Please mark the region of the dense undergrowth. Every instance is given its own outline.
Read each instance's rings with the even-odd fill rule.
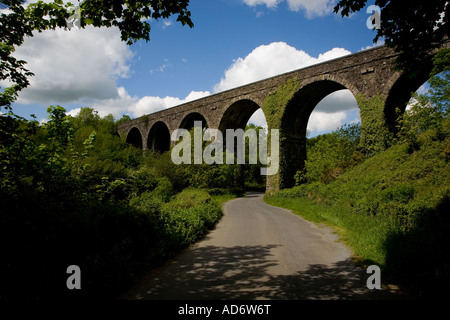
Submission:
[[[172,163],[168,154],[145,153],[127,144],[115,134],[115,122],[111,116],[100,118],[92,109],[84,108],[77,117],[67,117],[62,107],[50,107],[48,123],[43,124],[23,119],[10,113],[0,117],[0,233],[1,253],[0,262],[0,298],[25,300],[114,298],[125,291],[144,274],[205,235],[222,216],[221,204],[236,195],[233,181],[226,183],[230,188],[220,188],[205,179],[203,166],[177,166]],[[66,270],[73,264],[81,269],[81,290],[69,290],[66,283],[70,275]],[[220,168],[206,176],[213,181],[232,177],[234,167]]]

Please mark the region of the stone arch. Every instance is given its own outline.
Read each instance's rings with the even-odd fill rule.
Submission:
[[[314,109],[323,98],[336,91],[347,89],[355,96],[355,87],[348,85],[348,87],[340,81],[323,79],[312,81],[301,87],[287,104],[281,119],[280,134],[282,138],[280,144],[280,178],[279,182],[280,188],[288,188],[294,186],[295,181],[294,177],[297,171],[304,168],[306,158],[306,139],[307,127],[310,116]]]
[[[194,126],[194,122],[197,121],[201,121],[202,123],[202,128],[206,128],[208,127],[208,123],[205,118],[201,113],[197,112],[193,112],[186,115],[181,122],[179,126],[180,129],[185,129],[190,130],[195,127]]]
[[[147,142],[147,150],[163,152],[170,150],[170,142],[171,144],[170,136],[170,132],[168,126],[162,121],[157,121],[151,128],[148,135]]]
[[[231,129],[235,130],[237,129],[241,129],[245,130],[246,125],[251,117],[260,107],[257,103],[252,100],[248,99],[243,99],[234,102],[226,109],[221,118],[219,124],[219,131],[222,133],[224,146],[226,144],[227,138],[226,130]]]
[[[134,128],[131,128],[127,135],[126,142],[132,145],[137,148],[142,149],[143,149],[143,142],[142,135],[140,131],[137,127],[132,127]]]
[[[246,142],[244,137],[244,148],[246,151],[238,150],[238,133],[233,139],[233,135],[228,137],[234,140],[234,150],[227,149],[231,147],[227,144],[227,129],[235,130],[240,129],[245,130],[247,123],[255,112],[261,108],[257,103],[249,99],[242,99],[232,103],[223,113],[219,123],[218,129],[222,133],[224,149],[233,153],[233,151],[237,158],[239,153],[242,156],[250,149],[245,149],[250,146],[245,146]],[[256,182],[259,184],[266,184],[266,177],[259,176],[255,179],[254,175],[246,175],[244,171],[244,166],[240,165],[239,169],[234,178],[234,183],[237,188],[245,188],[245,183],[250,178],[252,182]],[[250,144],[250,139],[248,143]]]
[[[239,128],[244,129],[248,121],[251,117],[255,111],[257,111],[260,107],[257,103],[251,100],[247,99],[243,99],[235,102],[229,106],[223,114],[219,124],[219,130],[224,134],[226,129],[237,129]]]
[[[407,72],[399,73],[401,72],[396,73],[389,79],[388,83],[391,84],[388,88],[389,90],[385,94],[386,97],[384,109],[384,113],[387,125],[391,132],[396,133],[397,131],[397,119],[399,115],[398,112],[403,113],[411,97],[411,94],[419,89],[419,87],[429,79],[429,76],[433,66],[430,58],[429,60],[423,61],[420,68],[417,68],[414,72],[406,73]]]

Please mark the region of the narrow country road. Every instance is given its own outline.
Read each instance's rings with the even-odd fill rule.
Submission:
[[[337,240],[337,236],[327,228],[317,226],[286,210],[271,206],[263,202],[263,193],[250,193],[245,197],[232,200],[224,204],[224,216],[213,231],[201,241],[183,252],[174,259],[152,273],[138,286],[126,294],[124,299],[167,299],[178,300],[213,299],[272,299],[371,299],[396,297],[388,290],[369,290],[366,286],[366,280],[370,275],[364,270],[354,265],[351,258],[352,253],[347,247]]]

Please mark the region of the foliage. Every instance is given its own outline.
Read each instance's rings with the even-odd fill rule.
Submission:
[[[168,252],[175,252],[181,248],[198,240],[205,235],[207,231],[213,228],[222,215],[221,206],[213,200],[207,191],[200,189],[189,187],[172,197],[172,190],[170,182],[166,179],[162,179],[153,191],[148,191],[130,201],[130,205],[140,210],[149,214],[158,212],[157,219],[162,224],[162,228],[167,234],[166,244]]]
[[[176,195],[171,205],[175,207],[191,207],[201,203],[207,203],[211,201],[211,197],[207,191],[202,189],[192,188],[194,187],[188,187],[181,192]]]
[[[280,128],[282,119],[280,118],[283,113],[284,112],[280,112],[280,108],[284,108],[293,97],[299,85],[299,81],[294,79],[293,79],[286,82],[283,86],[279,86],[276,91],[269,94],[264,101],[262,109],[263,109],[269,129],[274,128]]]
[[[0,19],[0,56],[1,60],[0,67],[0,80],[10,80],[12,84],[10,87],[4,89],[0,94],[0,106],[5,106],[7,109],[11,107],[11,103],[17,98],[18,92],[29,85],[28,77],[34,75],[24,67],[26,62],[22,60],[18,60],[12,56],[16,46],[22,45],[25,36],[32,36],[32,27],[28,24],[24,7],[21,0],[2,0],[1,3],[7,5],[10,12],[9,14],[1,14]]]
[[[299,79],[291,79],[283,85],[278,86],[277,90],[269,94],[265,99],[262,108],[264,112],[269,130],[276,128],[283,128],[282,121],[284,120],[282,116],[287,113],[282,110],[287,106],[289,101],[293,98],[298,89],[299,83]],[[290,160],[291,154],[286,153],[280,154],[281,159],[280,160],[278,173],[267,177],[268,181],[268,185],[279,186],[284,184],[280,179],[281,174],[286,170],[286,163]],[[287,132],[280,131],[279,141],[281,148],[285,139]],[[269,146],[271,137],[270,134],[267,138]]]
[[[133,43],[140,39],[149,41],[150,25],[147,21],[168,18],[172,15],[178,15],[177,20],[183,25],[188,25],[193,28],[193,24],[190,18],[191,14],[187,9],[190,0],[167,0],[163,1],[159,0],[127,1],[120,0],[112,1],[107,5],[95,0],[86,0],[81,4],[82,20],[81,26],[83,27],[89,23],[96,27],[106,27],[117,26],[121,31],[121,39],[129,44]]]
[[[157,177],[167,177],[173,183],[174,189],[178,192],[189,186],[199,188],[214,190],[220,189],[227,190],[233,193],[241,194],[245,185],[251,185],[255,188],[261,189],[265,187],[265,180],[260,173],[260,164],[249,164],[249,153],[248,140],[246,140],[245,147],[245,164],[236,164],[236,159],[233,160],[235,164],[226,164],[226,149],[222,155],[223,164],[217,163],[208,164],[204,162],[197,164],[193,163],[194,145],[194,135],[192,130],[190,134],[191,140],[191,164],[174,164],[171,158],[171,150],[162,154],[151,152],[144,158],[144,165],[153,171]],[[205,141],[202,146],[202,151],[210,142]],[[261,129],[250,126],[247,128]]]
[[[164,222],[164,225],[168,231],[171,237],[175,242],[184,246],[195,242],[205,235],[207,231],[213,228],[222,215],[221,209],[216,202],[212,201],[210,196],[206,191],[190,187],[176,195],[175,199],[163,206],[161,218]]]
[[[305,163],[305,171],[298,172],[296,176],[296,185],[306,182],[321,181],[325,183],[329,183],[342,173],[345,170],[356,165],[360,160],[361,157],[358,149],[360,141],[360,128],[359,124],[353,124],[344,126],[337,130],[329,134],[321,135],[307,140],[307,151],[308,157]]]
[[[444,135],[442,122],[444,118],[448,117],[449,113],[450,85],[450,49],[441,49],[434,58],[434,67],[429,80],[430,88],[426,94],[418,95],[417,93],[413,94],[412,99],[414,102],[410,107],[399,119],[399,131],[398,138],[400,141],[409,145],[411,151],[418,149],[423,142],[424,137],[423,133],[427,131],[431,134],[440,137]]]
[[[444,48],[439,50],[436,54],[433,59],[433,67],[432,71],[430,75],[431,77],[428,81],[431,87],[427,95],[425,95],[433,105],[439,109],[439,111],[448,114],[449,105],[450,97],[450,89],[448,84],[450,81],[450,49]]]
[[[139,196],[133,197],[130,201],[130,205],[139,209],[145,212],[160,212],[161,208],[163,204],[169,201],[173,193],[172,185],[167,178],[163,178],[158,180],[156,187],[149,190],[145,191]]]
[[[66,116],[63,107],[49,107],[48,123],[40,125],[37,121],[28,121],[9,112],[0,116],[0,239],[2,254],[0,261],[0,298],[5,299],[21,298],[27,300],[58,299],[64,298],[83,299],[98,297],[111,298],[127,289],[145,272],[159,265],[184,247],[203,236],[221,217],[221,202],[216,201],[205,191],[196,189],[176,190],[162,165],[165,156],[151,154],[144,157],[141,151],[127,144],[114,133],[114,117],[110,116],[101,118],[91,109],[83,107],[76,117]],[[65,285],[68,275],[64,272],[72,263],[81,267],[83,290],[67,290]]]
[[[378,94],[368,99],[363,95],[358,95],[356,98],[360,107],[361,127],[361,140],[362,152],[367,156],[371,156],[379,152],[387,149],[392,144],[393,136],[388,127],[385,120],[383,99],[381,95]]]
[[[412,96],[416,101],[399,119],[399,127],[398,140],[409,145],[411,152],[420,147],[421,141],[418,140],[424,137],[423,133],[427,131],[431,132],[436,131],[432,134],[442,135],[441,128],[441,122],[444,115],[440,109],[435,104],[431,103],[429,98],[415,94]]]
[[[245,151],[246,149],[245,158],[245,165],[241,165],[241,170],[244,182],[244,190],[255,190],[264,191],[266,187],[266,176],[261,175],[261,161],[259,153],[258,154],[257,164],[250,164],[249,157],[249,140],[245,140]],[[247,125],[245,130],[251,129],[257,131],[257,144],[259,149],[261,144],[266,143],[268,144],[267,147],[270,148],[268,143],[267,136],[265,129],[251,123]],[[263,140],[260,140],[260,132],[265,133],[261,136]]]
[[[116,121],[116,125],[121,123],[130,121],[132,120],[130,116],[125,114],[123,115],[122,115],[121,119],[120,119]]]
[[[384,39],[387,46],[395,48],[400,54],[397,63],[400,68],[414,71],[415,67],[420,66],[433,50],[442,46],[450,35],[450,29],[448,26],[448,19],[450,6],[446,0],[431,0],[424,5],[423,1],[419,0],[410,1],[406,4],[402,1],[396,1],[376,0],[375,5],[379,6],[381,10],[381,26],[377,31],[374,42]],[[343,17],[348,16],[352,13],[359,11],[365,7],[367,0],[340,0],[333,10],[337,13],[340,13]]]

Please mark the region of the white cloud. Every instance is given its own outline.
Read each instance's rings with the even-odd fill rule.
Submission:
[[[203,98],[204,97],[209,96],[211,93],[208,91],[193,91],[184,99],[183,103],[192,101]]]
[[[100,116],[105,116],[109,114],[113,114],[115,118],[120,118],[121,113],[126,113],[132,115],[136,105],[138,98],[130,96],[124,87],[120,87],[116,89],[116,95],[108,99],[102,99],[94,101],[88,106],[92,107],[94,110],[98,111]]]
[[[215,92],[223,91],[229,89],[246,84],[260,80],[286,72],[294,70],[313,63],[310,56],[303,51],[299,51],[283,42],[276,42],[268,45],[263,45],[256,48],[245,58],[239,58],[225,71],[225,75],[221,80],[214,88]]]
[[[258,109],[251,117],[248,122],[264,128],[267,128],[267,124],[266,119],[262,110],[263,109]]]
[[[265,5],[269,8],[275,8],[281,0],[244,0],[244,3],[250,6]]]
[[[332,93],[327,96],[321,101],[317,105],[312,113],[308,122],[307,130],[314,134],[318,134],[329,131],[335,130],[347,123],[351,123],[360,122],[359,110],[357,102],[352,93],[348,90],[344,89]]]
[[[347,117],[347,113],[343,111],[336,112],[332,113],[328,113],[320,111],[316,111],[311,114],[308,124],[307,130],[314,132],[323,132],[333,130],[338,128],[344,124]]]
[[[238,58],[225,72],[224,76],[219,83],[214,86],[214,91],[218,92],[260,80],[305,67],[321,62],[343,56],[351,53],[350,51],[340,48],[335,48],[322,54],[315,58],[303,51],[290,46],[284,42],[275,42],[268,45],[263,45],[256,48],[245,58]]]
[[[364,51],[370,49],[381,46],[385,44],[385,40],[384,39],[380,39],[382,40],[379,40],[371,45],[366,46],[361,48],[360,51]]]
[[[327,96],[321,101],[318,104],[315,109],[315,111],[320,111],[326,113],[333,113],[339,111],[346,111],[353,110],[358,108],[357,102],[351,91],[345,89],[343,90],[335,91]]]
[[[163,23],[163,29],[165,29],[173,24],[174,23],[170,20],[164,20]]]
[[[35,33],[33,37],[26,38],[24,44],[16,49],[14,56],[27,62],[27,68],[36,75],[29,78],[30,86],[21,92],[18,99],[18,103],[40,103],[46,105],[57,102],[63,104],[101,99],[117,98],[116,79],[129,76],[129,62],[134,53],[120,39],[120,31],[116,28],[98,28],[88,27],[84,29],[73,29],[69,31],[61,29],[45,31],[41,33]]]
[[[157,68],[156,69],[152,69],[149,71],[151,75],[152,74],[153,74],[157,72],[161,72],[161,73],[165,71],[167,68],[171,66],[171,64],[170,64],[168,59],[166,59],[168,58],[164,59],[164,63]]]
[[[332,13],[334,5],[336,1],[334,0],[287,0],[289,8],[293,11],[305,11],[307,18],[312,18],[318,16],[322,16]]]
[[[90,104],[90,107],[97,111],[100,116],[105,116],[112,113],[116,118],[120,118],[121,114],[127,114],[134,118],[159,111],[201,98],[210,95],[210,91],[193,91],[190,93],[183,99],[167,96],[163,98],[155,96],[131,97],[123,87],[117,88],[117,93],[116,97],[109,99],[98,100]],[[80,108],[76,108],[67,112],[67,114],[74,116],[80,111]]]
[[[430,85],[427,80],[427,82],[426,82],[419,87],[416,92],[418,93],[416,94],[422,95],[427,93],[430,89]]]
[[[334,59],[338,58],[351,54],[351,52],[343,48],[340,48],[336,47],[322,54],[319,54],[318,58],[317,59],[317,63],[323,62]]]
[[[240,58],[234,61],[232,65],[226,70],[224,76],[219,83],[214,86],[214,92],[218,92],[222,91],[277,75],[350,54],[351,52],[342,48],[334,48],[315,57],[313,57],[303,51],[290,46],[283,42],[277,42],[266,45],[259,46],[244,58]],[[308,126],[308,130],[313,131],[327,131],[336,129],[348,121],[347,113],[358,108],[356,100],[353,95],[349,90],[339,90],[326,97],[316,106],[315,110],[311,116]],[[262,110],[257,110],[249,121],[263,127],[267,126]]]
[[[183,99],[177,97],[173,97],[167,96],[163,98],[154,96],[146,96],[139,99],[134,98],[132,103],[129,104],[127,109],[134,117],[138,117],[143,115],[152,113],[172,107],[211,95],[209,91],[193,91]],[[128,97],[125,98],[128,99]]]
[[[134,105],[129,107],[129,109],[135,117],[138,117],[145,114],[149,114],[168,108],[178,105],[182,103],[180,99],[176,97],[165,96],[164,98],[152,96],[145,96],[137,101]]]
[[[286,0],[288,7],[291,11],[299,12],[300,11],[304,12],[307,18],[312,18],[318,16],[323,16],[331,13],[337,0]],[[283,0],[243,0],[245,4],[253,7],[259,5],[264,5],[268,7],[273,9],[277,7]]]
[[[426,94],[430,88],[428,81],[427,81],[419,87],[416,91],[417,94],[422,95]],[[405,110],[410,110],[413,106],[419,102],[416,98],[412,97],[411,97],[406,106]]]

